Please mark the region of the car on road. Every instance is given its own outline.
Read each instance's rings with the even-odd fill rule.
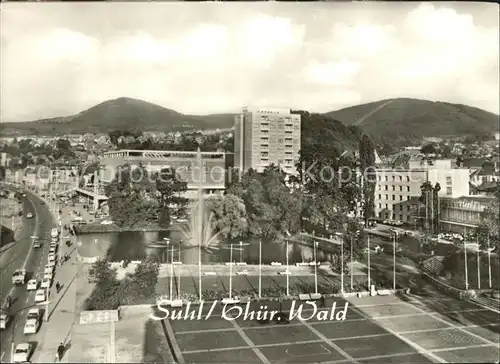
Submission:
[[[48,261],[47,264],[47,266],[52,267],[54,270],[56,263],[55,261]]]
[[[12,360],[14,363],[18,363],[29,362],[32,352],[32,344],[30,343],[20,343],[15,347]]]
[[[51,262],[55,262],[56,259],[55,254],[56,253],[49,253],[48,257],[48,261]]]
[[[26,216],[27,219],[30,219],[34,217],[34,215],[30,212],[28,212]]]
[[[56,246],[51,246],[49,250],[49,254],[53,254],[55,255],[57,249]]]
[[[41,288],[50,288],[52,283],[52,279],[47,277],[48,278],[44,278],[41,283]]]
[[[45,289],[38,289],[36,292],[35,299],[35,303],[37,303],[44,302],[46,299]]]
[[[40,240],[34,240],[33,247],[34,248],[36,249],[41,247],[41,245],[42,245]]]
[[[44,270],[44,274],[52,274],[54,270],[54,266],[46,265]]]
[[[29,310],[24,328],[23,333],[26,335],[31,334],[35,334],[38,332],[40,325],[40,309],[36,308],[34,308]]]
[[[1,313],[0,314],[0,329],[6,329],[11,320],[11,316],[4,312],[3,312]]]
[[[38,288],[38,284],[39,284],[37,279],[32,279],[28,281],[27,285],[27,289],[28,291],[37,290]]]
[[[22,284],[22,285],[26,283],[26,270],[24,269],[17,269],[19,270],[15,270],[12,277],[12,283],[13,285]]]
[[[56,242],[51,242],[50,244],[50,248],[55,248],[57,251],[58,245],[58,243]]]
[[[43,280],[49,279],[52,280],[53,278],[53,273],[44,273]]]

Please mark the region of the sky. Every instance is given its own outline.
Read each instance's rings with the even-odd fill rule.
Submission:
[[[0,116],[3,122],[24,121],[75,114],[101,102],[120,97],[136,98],[187,114],[237,112],[244,106],[279,107],[325,112],[362,103],[397,97],[407,97],[467,104],[499,113],[499,25],[498,6],[492,3],[338,2],[175,3],[97,3],[15,3],[1,4]]]

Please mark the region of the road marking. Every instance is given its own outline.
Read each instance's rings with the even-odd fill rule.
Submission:
[[[29,299],[29,295],[28,297],[26,297],[25,303],[27,303]]]
[[[5,354],[5,352],[2,352],[0,356],[0,360],[3,360],[3,358]]]

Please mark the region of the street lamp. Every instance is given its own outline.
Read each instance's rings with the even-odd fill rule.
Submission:
[[[230,247],[230,261],[229,266],[230,264],[229,284],[229,298],[231,301],[232,295],[232,266],[233,262],[232,255],[233,249],[233,245],[231,242]]]
[[[465,289],[468,290],[469,288],[468,277],[468,273],[467,254],[467,247],[465,235],[463,240],[464,250],[464,255],[465,273]]]
[[[479,240],[479,236],[480,235],[476,234],[477,248],[477,277],[478,289],[481,289],[480,274],[480,257]]]
[[[239,242],[240,254],[240,263],[242,263],[242,258],[243,246],[243,242],[241,241]]]

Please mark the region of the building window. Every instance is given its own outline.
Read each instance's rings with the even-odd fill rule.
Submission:
[[[402,191],[403,191],[403,186],[399,186],[399,190]]]
[[[410,177],[408,175],[406,178],[407,183],[408,182],[410,181]]]
[[[399,181],[402,181],[403,179],[403,177],[401,176],[399,176]]]
[[[378,207],[381,208],[382,206],[381,202],[380,204],[379,202]]]
[[[396,198],[395,197],[397,196],[393,195],[392,196],[392,197],[393,202]]]
[[[385,209],[388,209],[388,204],[385,204]]]
[[[379,200],[383,199],[382,198],[381,194],[379,194],[378,197]]]
[[[389,198],[387,194],[385,196],[386,201],[387,200],[389,199]]]
[[[403,196],[400,196],[400,201],[403,201]]]
[[[395,220],[395,216],[397,215],[393,214],[392,215],[392,219]]]
[[[392,181],[395,181],[395,176],[393,174],[392,179]]]
[[[381,190],[382,188],[382,186],[380,185],[378,185],[378,190]]]
[[[392,188],[393,191],[395,191],[395,187],[397,187],[393,185]]]
[[[385,181],[388,181],[388,176],[385,176]]]
[[[410,192],[410,186],[407,186],[407,192]]]
[[[451,185],[452,183],[452,178],[451,176],[447,176],[446,179],[446,183],[447,185]]]
[[[452,187],[447,187],[446,190],[446,194],[450,196],[451,194],[452,196]]]

